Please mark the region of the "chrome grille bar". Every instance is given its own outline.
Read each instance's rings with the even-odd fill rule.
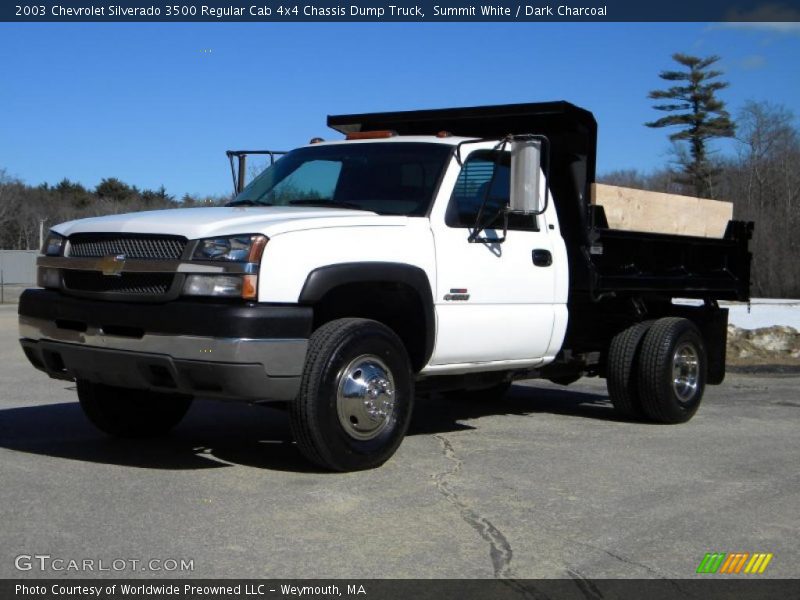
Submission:
[[[98,234],[77,234],[70,237],[66,256],[78,258],[90,258],[124,254],[128,259],[169,260],[180,260],[187,243],[186,238],[175,236],[142,236]]]

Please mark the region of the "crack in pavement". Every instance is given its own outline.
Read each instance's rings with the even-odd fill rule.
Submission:
[[[577,540],[573,538],[570,540],[574,543],[582,545],[604,553],[613,558],[627,565],[636,566],[656,575],[660,578],[664,578],[666,576],[659,571],[643,563],[627,558],[607,549],[590,543]]]
[[[604,596],[601,591],[592,581],[576,570],[567,568],[567,572],[573,580],[585,598],[589,600],[602,600]]]
[[[547,600],[549,596],[529,583],[516,580],[510,565],[513,557],[513,551],[506,537],[493,523],[473,509],[450,487],[449,480],[459,475],[462,471],[463,461],[457,456],[451,441],[441,434],[432,436],[440,442],[444,456],[452,465],[450,469],[431,476],[438,491],[452,504],[458,509],[461,517],[468,524],[489,544],[492,563],[495,578],[504,580],[510,587],[528,599]],[[566,571],[577,587],[580,593],[588,600],[602,600],[604,596],[601,589],[590,579],[573,567],[567,567]],[[660,578],[668,579],[664,574],[649,566],[615,553],[605,548],[567,536],[559,536],[565,541],[584,546],[606,554],[618,561],[644,569]],[[686,592],[676,583],[671,581],[674,587],[686,597]]]
[[[451,442],[442,435],[438,434],[433,436],[440,441],[444,455],[453,465],[451,469],[431,476],[439,492],[452,504],[457,508],[463,520],[479,533],[482,539],[490,544],[490,554],[495,578],[500,579],[512,589],[528,600],[550,600],[548,596],[529,582],[523,583],[515,578],[510,567],[513,554],[510,544],[502,532],[487,519],[468,506],[448,484],[448,480],[461,472],[463,463],[457,456]]]
[[[643,563],[622,556],[603,547],[569,537],[562,537],[563,540],[571,542],[575,544],[584,546],[603,553],[625,564],[639,567],[656,576],[656,578],[666,580],[684,597],[692,597],[676,580],[677,576],[663,573]],[[567,567],[567,572],[578,584],[585,596],[597,600],[592,594],[583,588],[585,587],[576,581],[580,578],[584,584],[591,584],[590,580],[576,569]],[[592,585],[592,591],[598,593],[602,598],[602,593],[596,586]]]
[[[453,465],[450,470],[432,476],[435,484],[440,493],[459,510],[462,519],[478,532],[481,537],[490,544],[490,556],[492,561],[495,578],[513,578],[510,569],[510,564],[513,557],[513,551],[508,541],[501,531],[494,526],[490,521],[469,507],[449,486],[448,480],[460,473],[463,463],[457,456],[450,441],[442,435],[433,435],[440,441],[445,456]]]

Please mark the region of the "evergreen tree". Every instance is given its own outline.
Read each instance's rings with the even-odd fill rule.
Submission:
[[[165,188],[162,184],[157,190],[143,189],[140,194],[142,201],[147,204],[154,203],[164,204],[172,201],[174,197],[167,193]]]
[[[68,178],[64,178],[55,186],[51,188],[62,201],[68,201],[73,203],[76,207],[83,208],[90,205],[93,200],[92,194],[80,183],[72,182]]]
[[[114,177],[102,179],[95,189],[95,193],[98,197],[120,201],[125,201],[133,197],[138,196],[138,190],[134,187],[132,188],[127,184]]]
[[[723,102],[715,94],[728,86],[727,82],[716,80],[723,72],[709,68],[720,59],[717,55],[703,58],[677,53],[671,57],[686,70],[665,70],[658,75],[665,81],[679,83],[663,90],[654,90],[649,93],[649,99],[668,101],[654,106],[656,110],[673,113],[645,125],[656,128],[676,126],[682,128],[668,137],[674,142],[688,142],[689,154],[678,157],[685,175],[681,183],[691,186],[698,197],[712,197],[714,179],[719,173],[719,169],[714,167],[708,157],[707,143],[709,139],[733,136],[735,129]]]

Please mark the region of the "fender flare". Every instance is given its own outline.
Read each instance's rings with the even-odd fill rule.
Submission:
[[[425,327],[424,364],[429,361],[433,353],[435,338],[435,314],[431,284],[425,271],[419,267],[403,263],[385,262],[353,262],[324,266],[312,270],[307,277],[298,300],[300,304],[315,304],[333,289],[342,285],[357,283],[401,283],[407,285],[416,291],[423,309],[423,319]]]

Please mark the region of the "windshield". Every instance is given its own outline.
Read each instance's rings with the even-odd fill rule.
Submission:
[[[229,205],[300,206],[314,206],[352,208],[387,215],[422,216],[426,214],[443,169],[452,150],[448,145],[429,143],[384,142],[380,143],[360,143],[314,146],[297,149],[287,154],[253,180]]]

